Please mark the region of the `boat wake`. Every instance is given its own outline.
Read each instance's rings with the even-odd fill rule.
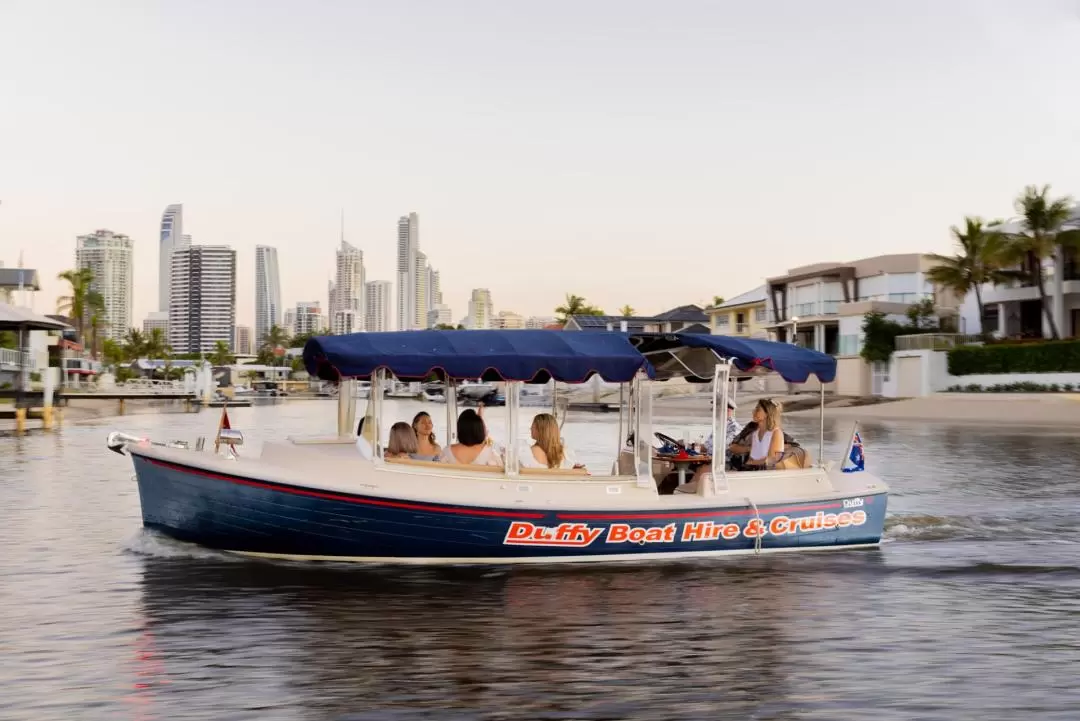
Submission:
[[[179,541],[168,537],[151,529],[141,528],[123,544],[123,549],[127,552],[143,556],[170,559],[189,559],[231,562],[236,562],[245,560],[238,556]]]
[[[1024,524],[1024,519],[965,516],[938,516],[923,514],[898,514],[886,518],[882,542],[911,541],[970,540],[998,541],[1006,537],[1015,540],[1034,540],[1048,537],[1050,530]]]

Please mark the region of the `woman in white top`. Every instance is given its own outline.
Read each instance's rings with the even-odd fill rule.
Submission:
[[[487,433],[485,425],[479,414],[471,409],[467,409],[459,415],[457,422],[457,442],[445,448],[439,458],[440,462],[492,466],[503,466],[503,461],[498,452],[487,441]]]
[[[531,436],[535,443],[520,455],[520,466],[524,468],[572,469],[585,467],[580,464],[576,464],[563,444],[558,424],[554,416],[546,413],[536,415],[531,425]]]
[[[745,466],[750,469],[759,469],[774,465],[784,454],[784,434],[780,424],[781,410],[780,405],[769,399],[760,399],[753,410],[753,420],[758,427],[750,434],[750,447],[731,445],[732,453],[749,453]]]

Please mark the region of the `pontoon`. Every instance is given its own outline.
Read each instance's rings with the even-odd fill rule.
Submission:
[[[822,461],[823,431],[816,459],[792,470],[728,471],[719,452],[689,492],[661,495],[651,424],[652,384],[676,378],[712,383],[714,437],[724,439],[725,410],[733,379],[762,371],[777,372],[789,382],[804,383],[814,375],[821,385],[834,380],[836,361],[825,354],[785,344],[697,334],[628,334],[609,332],[429,330],[316,337],[306,343],[303,359],[310,375],[340,384],[337,433],[327,437],[297,437],[265,443],[258,458],[235,452],[243,434],[233,429],[220,429],[210,452],[204,438],[195,443],[153,441],[115,432],[108,438],[108,448],[131,456],[136,474],[144,525],[179,540],[254,557],[388,564],[604,563],[875,546],[882,536],[888,487],[863,469]],[[460,378],[506,383],[505,467],[490,467],[385,458],[383,449],[388,421],[383,393],[371,393],[364,428],[374,452],[369,460],[357,450],[354,385],[362,378],[383,389],[395,379],[421,383],[434,377],[453,387]],[[528,426],[519,420],[521,383],[587,382],[594,375],[622,386],[624,399],[610,467],[591,471],[522,468],[515,451]],[[447,393],[445,443],[454,442],[456,393]]]

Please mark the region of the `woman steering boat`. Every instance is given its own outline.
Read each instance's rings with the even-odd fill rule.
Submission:
[[[658,493],[651,425],[651,386],[676,377],[713,382],[714,408],[726,410],[730,377],[767,370],[799,384],[813,375],[823,384],[834,380],[836,360],[823,354],[783,344],[706,335],[538,331],[427,331],[313,337],[304,348],[304,362],[312,376],[340,383],[337,434],[321,437],[298,437],[263,444],[261,456],[234,453],[243,436],[234,429],[220,430],[212,453],[177,443],[162,443],[119,433],[110,434],[108,448],[133,458],[144,525],[183,541],[254,557],[406,564],[576,563],[654,560],[799,550],[856,548],[877,545],[882,532],[888,488],[865,471],[822,462],[788,470],[770,468],[752,473],[728,471],[719,451],[706,462],[710,472],[692,493],[665,495]],[[447,385],[447,429],[456,426],[456,382],[465,378],[506,383],[506,449],[514,449],[526,431],[519,405],[521,383],[586,383],[594,375],[629,388],[629,399],[611,447],[619,459],[609,475],[591,474],[550,458],[523,468],[519,453],[507,452],[497,465],[477,465],[460,453],[449,463],[416,458],[404,452],[388,457],[383,389],[395,379],[410,382],[436,377]],[[371,459],[356,451],[354,384],[369,379],[373,387],[362,431],[371,437]],[[725,438],[725,416],[714,410],[713,437]],[[456,446],[449,433],[441,448]],[[623,449],[628,433],[636,440]]]

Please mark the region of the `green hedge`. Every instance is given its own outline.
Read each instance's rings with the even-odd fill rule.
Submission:
[[[1018,382],[1006,384],[998,384],[985,387],[979,384],[957,385],[948,388],[946,392],[965,393],[1057,393],[1061,392],[1072,393],[1076,387],[1072,384],[1054,384],[1046,385],[1030,382]]]
[[[1080,340],[1016,344],[994,344],[982,346],[967,346],[953,349],[948,352],[948,370],[951,375],[960,376],[978,374],[1080,372]]]

